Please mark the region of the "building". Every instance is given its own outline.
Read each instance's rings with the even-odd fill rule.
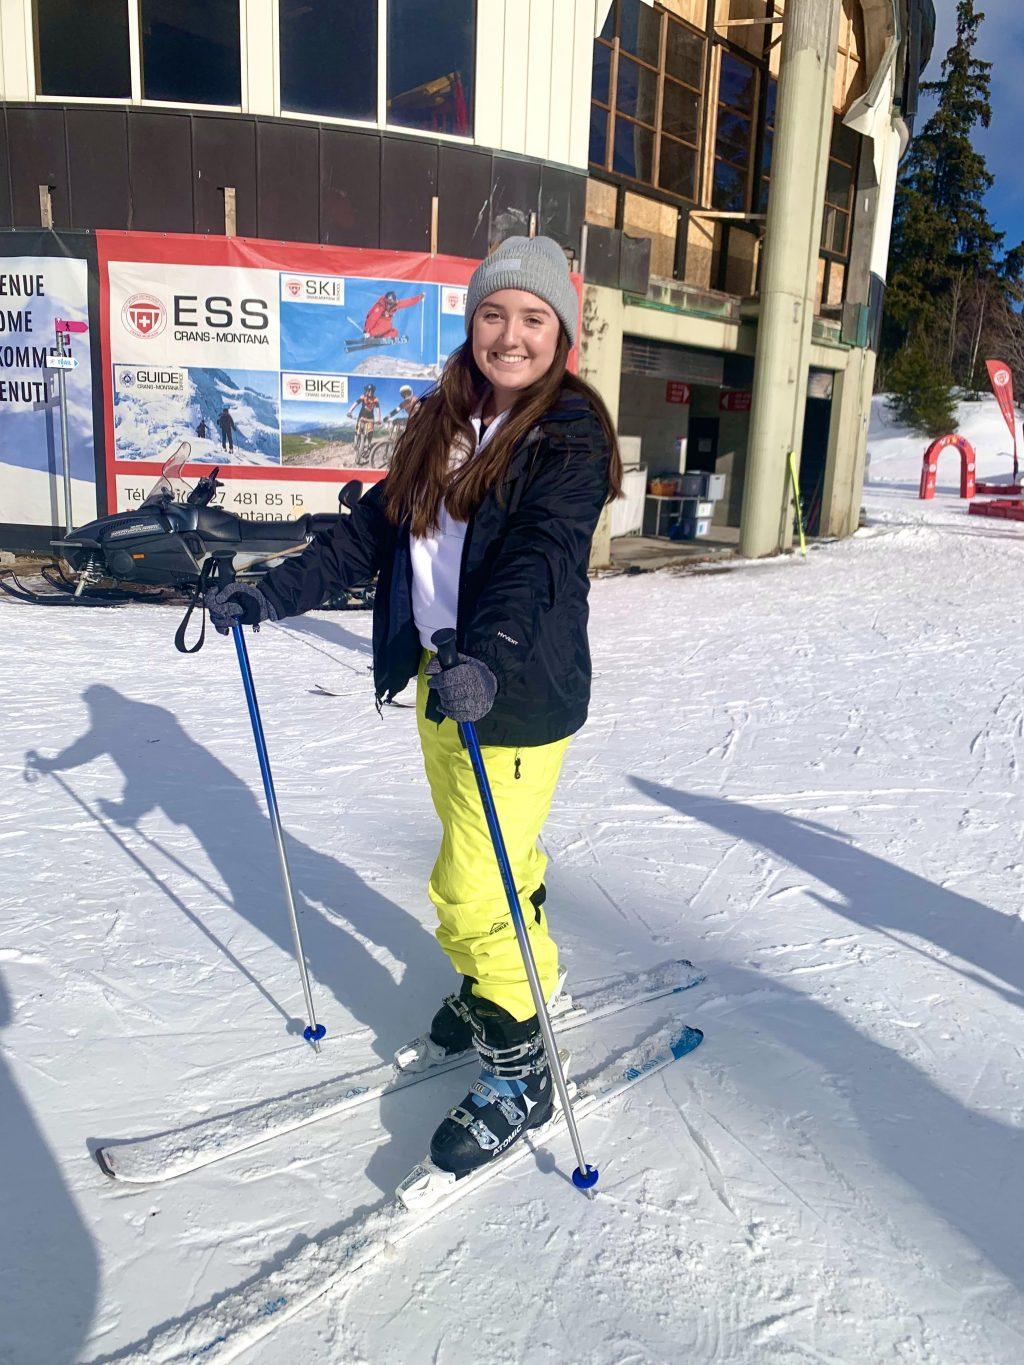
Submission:
[[[510,232],[544,232],[559,240],[585,278],[581,371],[595,382],[649,471],[703,469],[726,476],[715,519],[737,529],[742,551],[759,556],[785,547],[791,534],[786,458],[794,450],[811,531],[843,536],[856,526],[897,164],[915,111],[918,76],[930,52],[935,17],[931,0],[329,0],[0,0],[0,231],[52,228],[58,233],[107,229],[231,236],[479,258]],[[608,559],[607,525],[595,551]]]

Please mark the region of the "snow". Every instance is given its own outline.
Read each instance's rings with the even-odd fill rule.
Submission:
[[[1024,1330],[1020,1065],[1024,992],[1024,679],[1017,594],[1024,558],[1020,528],[970,517],[955,494],[955,455],[931,504],[915,500],[923,443],[874,416],[864,530],[809,554],[710,572],[601,578],[593,587],[594,700],[589,724],[573,742],[546,832],[551,918],[575,987],[686,956],[709,976],[686,995],[572,1033],[573,1072],[584,1075],[673,1017],[705,1029],[702,1048],[583,1123],[583,1142],[603,1173],[593,1204],[570,1187],[571,1147],[563,1134],[278,1328],[245,1358],[269,1365],[351,1362],[706,1362],[889,1361],[974,1365],[1020,1360]],[[102,1176],[89,1151],[106,1141],[160,1131],[374,1065],[422,1027],[453,978],[434,941],[425,885],[437,839],[409,709],[372,710],[367,614],[320,614],[263,630],[250,644],[326,1042],[319,1059],[295,1034],[302,1003],[233,649],[215,636],[196,658],[173,652],[174,607],[52,612],[3,601],[5,722],[0,733],[0,1227],[3,1365],[133,1359],[149,1336],[229,1294],[382,1206],[466,1081],[458,1072],[155,1187],[120,1186]],[[962,418],[984,476],[1009,473],[1009,436],[992,404],[976,404]],[[62,762],[51,772],[25,762],[30,750]]]

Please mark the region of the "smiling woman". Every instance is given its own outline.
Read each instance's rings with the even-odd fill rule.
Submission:
[[[489,1162],[552,1113],[552,1083],[534,1004],[459,724],[475,722],[545,999],[559,992],[558,952],[543,912],[546,859],[537,841],[551,804],[569,739],[587,720],[591,675],[587,630],[590,545],[603,507],[621,488],[621,466],[612,422],[598,394],[565,367],[578,331],[578,301],[562,249],[550,238],[511,237],[476,269],[466,293],[466,341],[451,354],[439,383],[410,412],[387,478],[374,486],[325,541],[267,575],[260,589],[228,587],[207,599],[216,629],[295,615],[318,605],[332,585],[355,585],[379,573],[374,612],[374,669],[378,701],[389,701],[416,678],[418,727],[424,765],[443,838],[427,891],[438,913],[437,937],[463,985],[442,1003],[426,1033],[405,1051],[414,1059],[443,1057],[477,1047],[482,1069],[468,1096],[437,1127],[429,1148],[435,1164],[458,1177]],[[459,662],[441,672],[432,652],[437,631],[455,631]]]

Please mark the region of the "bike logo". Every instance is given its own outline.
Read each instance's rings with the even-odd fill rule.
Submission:
[[[141,339],[148,339],[158,335],[166,328],[167,312],[163,303],[153,295],[146,293],[138,293],[127,299],[123,306],[121,313],[123,325],[133,335]]]

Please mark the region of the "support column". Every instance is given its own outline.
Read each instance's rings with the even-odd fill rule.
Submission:
[[[781,49],[777,117],[764,250],[750,430],[741,522],[740,553],[749,557],[770,555],[789,545],[792,534],[791,496],[786,465],[790,449],[800,456],[805,409],[818,260],[831,129],[840,0],[787,0]]]
[[[608,408],[612,420],[617,428],[621,376],[624,302],[621,291],[586,283],[584,287],[579,362],[579,376],[595,387]],[[590,557],[590,569],[606,568],[611,562],[610,508],[606,506],[596,530]]]

